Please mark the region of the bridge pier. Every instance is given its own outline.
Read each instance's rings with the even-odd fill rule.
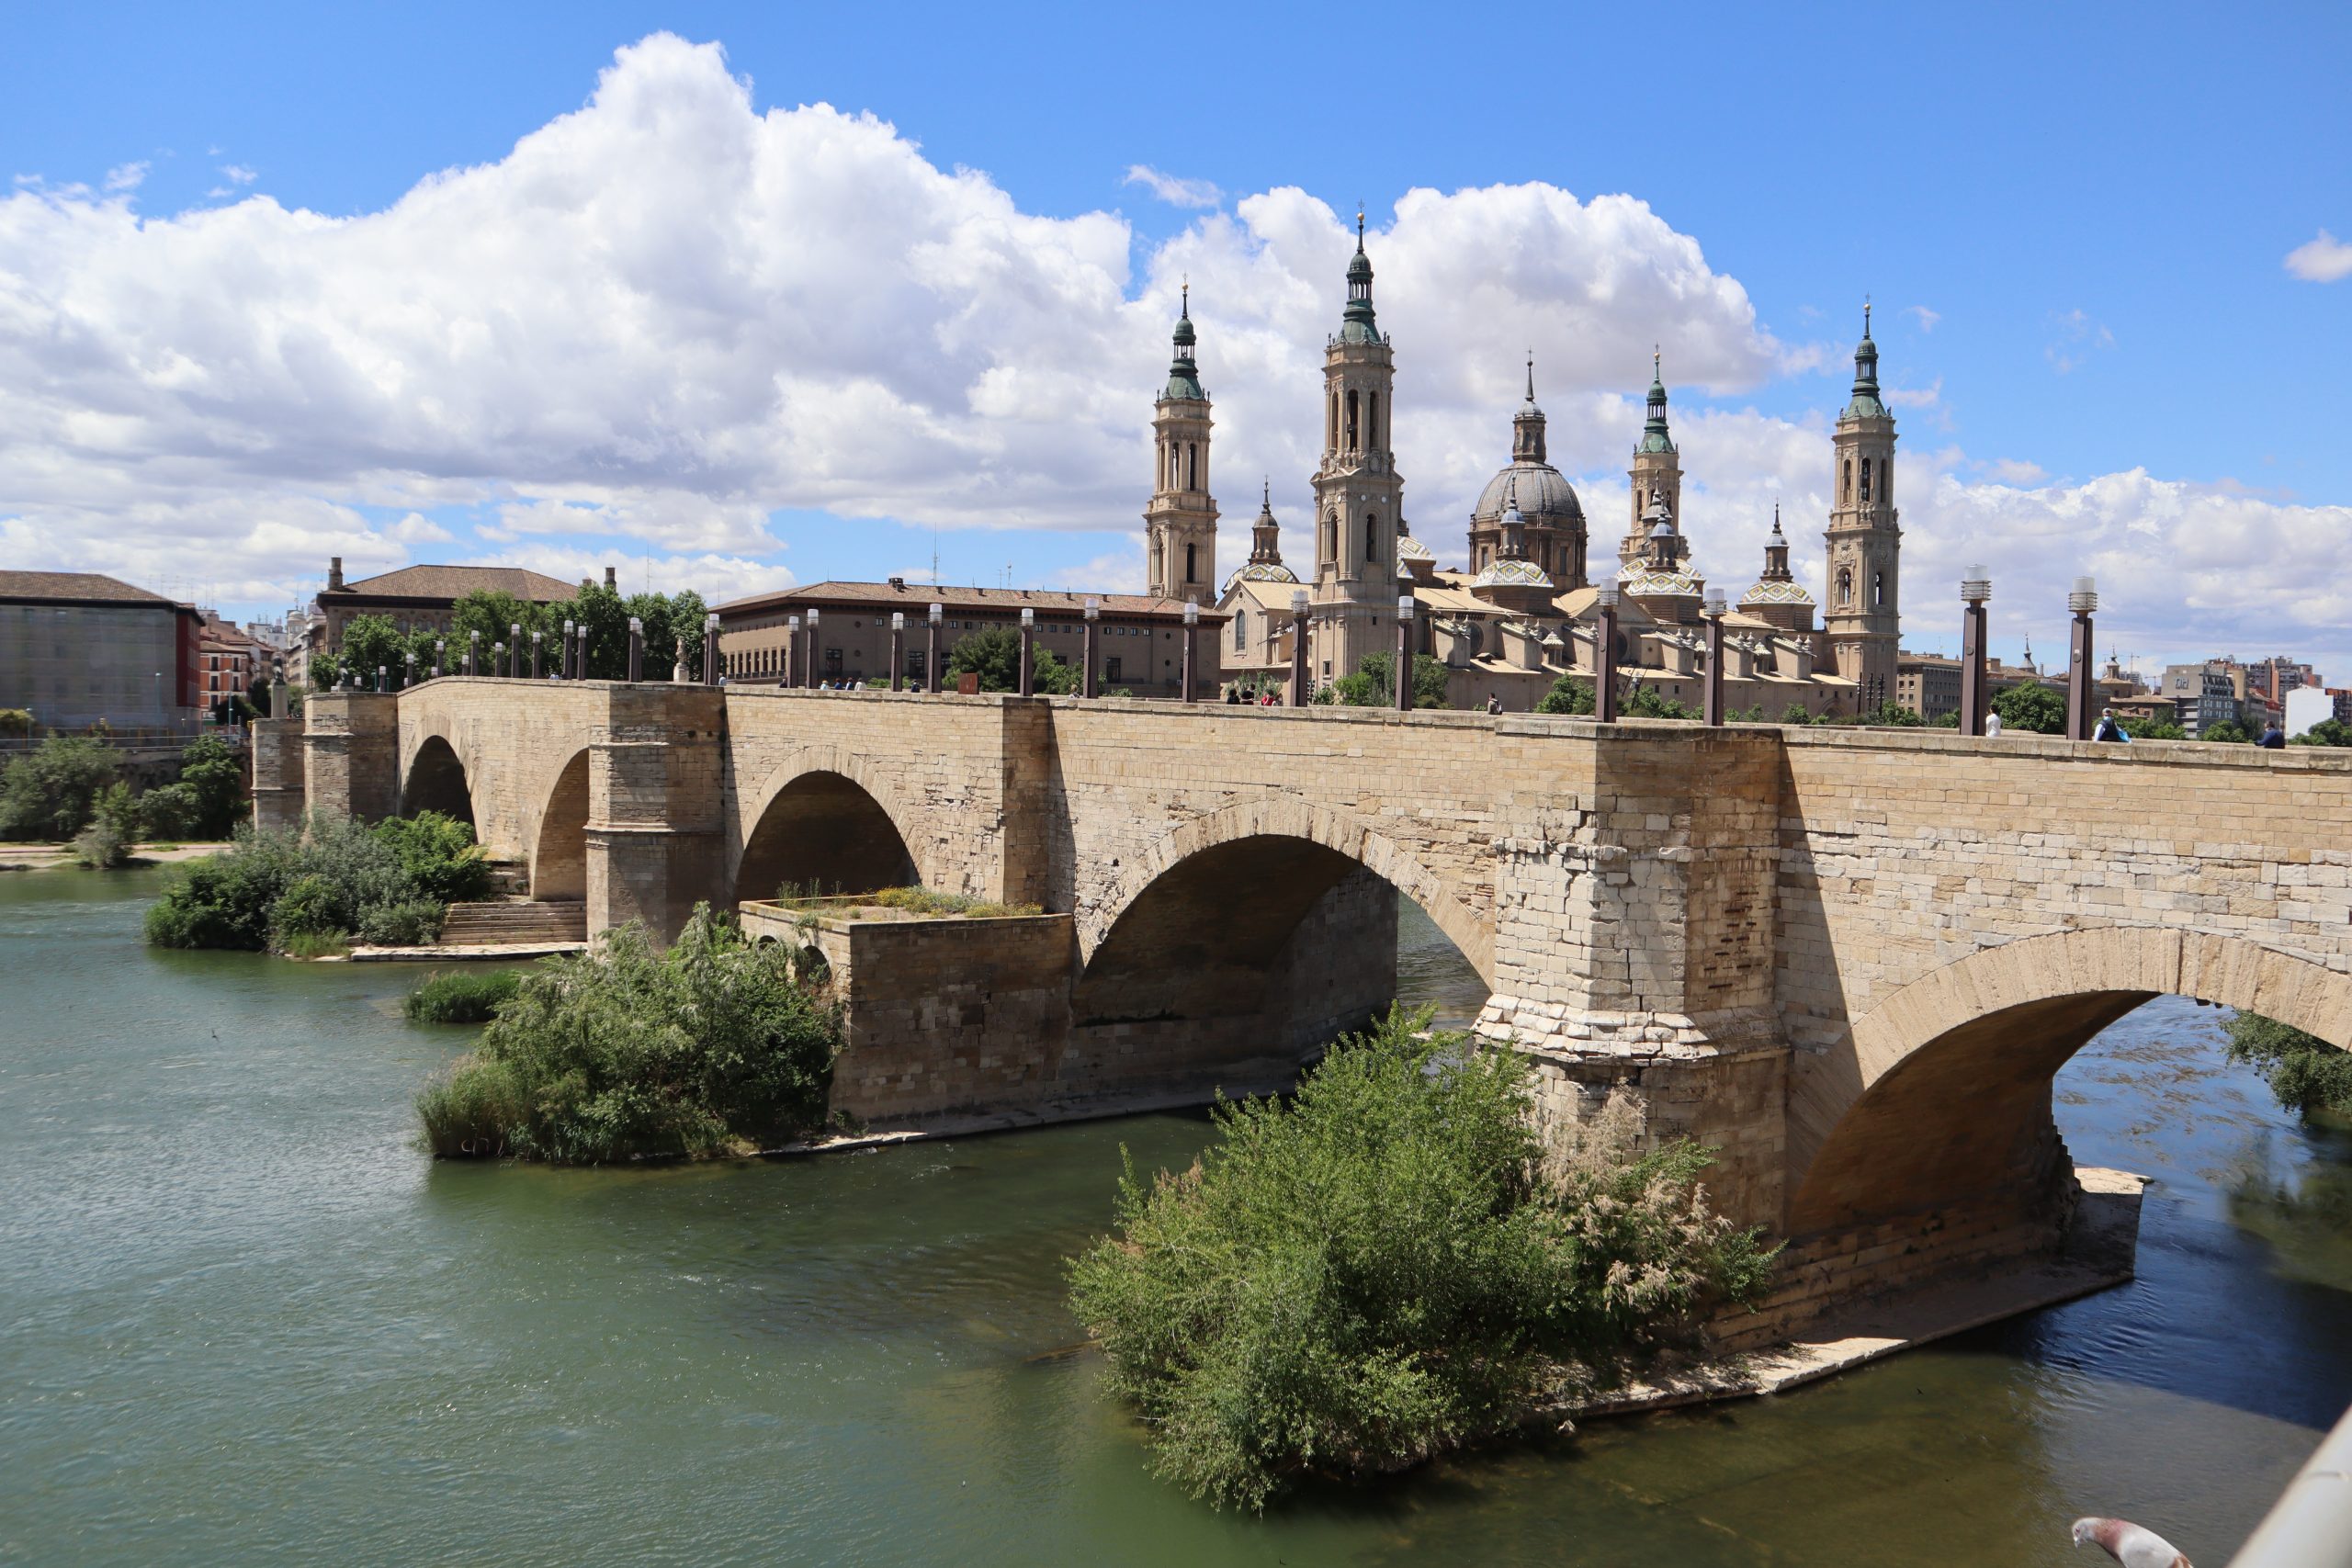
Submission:
[[[724,900],[722,727],[725,696],[719,689],[695,684],[615,684],[609,686],[600,735],[589,747],[589,809],[584,834],[587,929],[591,935],[639,919],[658,942],[665,942],[682,928],[695,902]]]
[[[305,703],[302,775],[304,798],[310,810],[372,823],[398,814],[400,808],[398,739],[400,699],[395,695],[355,692],[314,693]]]
[[[307,753],[302,719],[291,716],[255,719],[251,726],[251,793],[255,828],[265,830],[298,826],[305,813]]]

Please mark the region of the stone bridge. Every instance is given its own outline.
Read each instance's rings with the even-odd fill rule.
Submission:
[[[1075,1097],[1146,1088],[1200,1096],[1304,1051],[1393,985],[1393,886],[1449,936],[1491,989],[1478,1029],[1536,1057],[1552,1112],[1577,1117],[1621,1082],[1643,1100],[1653,1134],[1689,1134],[1718,1147],[1717,1204],[1793,1241],[1788,1303],[2056,1247],[2077,1190],[2050,1111],[2053,1073],[2102,1027],[2158,994],[2257,1010],[2341,1045],[2352,1041],[2352,760],[2327,752],[2143,742],[2130,747],[1933,731],[1793,729],[1464,714],[445,679],[398,694],[315,696],[299,746],[282,726],[256,746],[257,800],[374,817],[432,807],[469,815],[492,854],[526,864],[538,897],[586,898],[592,931],[635,919],[673,931],[695,901],[771,897],[781,884],[858,891],[910,880],[1069,916],[1071,1018],[1117,1036],[1045,1065]]]

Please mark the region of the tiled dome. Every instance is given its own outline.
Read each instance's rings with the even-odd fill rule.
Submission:
[[[1295,583],[1299,581],[1290,569],[1279,562],[1253,562],[1241,568],[1228,581],[1258,581]]]
[[[1793,581],[1767,579],[1758,581],[1742,597],[1739,604],[1786,604],[1811,605],[1815,601],[1804,587]]]
[[[1556,469],[1544,463],[1514,462],[1498,472],[1484,489],[1474,511],[1474,524],[1484,525],[1498,521],[1513,497],[1530,526],[1567,526],[1583,523],[1581,505],[1571,485]]]
[[[1698,581],[1689,574],[1679,571],[1645,570],[1623,581],[1621,590],[1629,596],[1684,596],[1695,598],[1702,596],[1702,589]]]
[[[1532,561],[1517,558],[1497,558],[1478,573],[1474,586],[1516,586],[1552,587],[1552,581],[1544,571]]]

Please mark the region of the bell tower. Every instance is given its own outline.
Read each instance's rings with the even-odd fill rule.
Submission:
[[[1402,486],[1390,447],[1394,356],[1388,338],[1377,328],[1373,301],[1373,269],[1363,245],[1363,215],[1358,212],[1359,246],[1347,267],[1347,298],[1341,328],[1328,342],[1326,363],[1326,444],[1314,478],[1317,551],[1311,615],[1310,675],[1318,684],[1351,673],[1364,654],[1390,647],[1398,589],[1397,558]]]
[[[1679,501],[1681,473],[1677,448],[1668,429],[1667,391],[1662,381],[1661,356],[1654,352],[1654,379],[1648,393],[1644,433],[1635,449],[1630,473],[1632,501],[1629,528],[1619,547],[1620,564],[1631,570],[1649,553],[1647,515],[1653,506],[1662,503],[1678,532],[1682,514]]]
[[[1194,357],[1196,333],[1189,317],[1189,285],[1172,336],[1173,352],[1168,382],[1155,404],[1155,485],[1145,514],[1148,557],[1147,592],[1156,597],[1214,604],[1218,583],[1216,564],[1217,507],[1209,491],[1212,405],[1199,380]]]
[[[1833,435],[1832,511],[1826,533],[1827,582],[1823,601],[1825,637],[1837,675],[1859,682],[1858,704],[1868,708],[1894,698],[1899,638],[1899,515],[1893,502],[1893,460],[1896,436],[1894,419],[1879,396],[1877,350],[1870,333],[1870,306],[1865,304],[1865,332],[1856,352],[1856,375],[1850,401],[1837,420]]]

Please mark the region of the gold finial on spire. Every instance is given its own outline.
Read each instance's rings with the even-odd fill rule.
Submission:
[[[1182,303],[1179,314],[1189,317],[1189,277],[1188,273],[1182,276]]]
[[[1866,293],[1865,303],[1865,331],[1864,335],[1867,339],[1871,333],[1871,299],[1870,295]]]

